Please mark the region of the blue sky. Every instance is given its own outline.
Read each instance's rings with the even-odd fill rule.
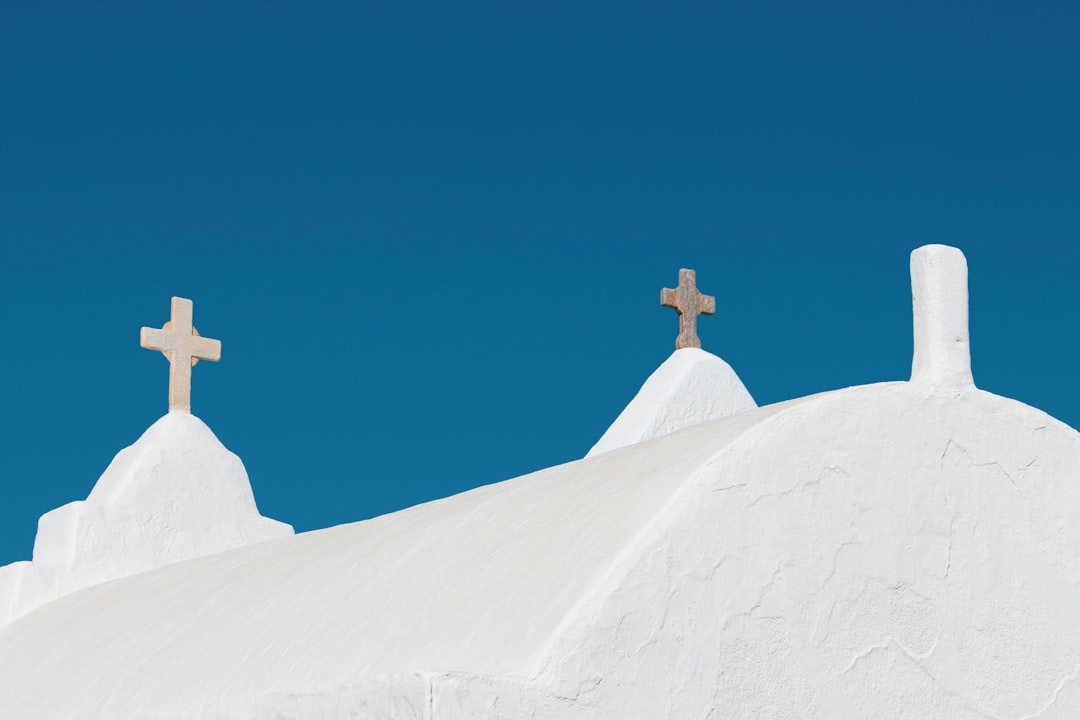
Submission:
[[[4,325],[0,563],[29,558],[38,515],[87,494],[110,459],[167,410],[167,362],[138,345],[139,327],[164,323],[172,294],[193,298],[199,331],[223,341],[223,361],[194,368],[193,410],[245,461],[262,512],[306,530],[356,520],[581,457],[673,347],[677,316],[657,303],[682,266],[697,268],[700,289],[717,297],[718,313],[699,325],[704,347],[730,362],[760,404],[850,385],[907,378],[912,358],[908,253],[925,242],[961,246],[970,266],[973,369],[978,386],[1039,407],[1075,427],[1080,426],[1077,323],[1080,220],[1080,6],[1074,3],[313,3],[6,4],[0,11],[0,313]]]

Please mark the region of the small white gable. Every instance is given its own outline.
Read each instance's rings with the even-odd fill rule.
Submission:
[[[733,369],[722,359],[698,348],[688,347],[675,351],[646,381],[637,394],[588,453],[588,457],[669,434],[691,425],[754,409],[757,405]]]
[[[154,423],[136,442],[116,455],[85,501],[76,501],[50,511],[40,518],[31,562],[19,562],[0,568],[0,626],[39,605],[78,589],[185,560],[291,534],[291,526],[259,515],[245,468],[239,458],[225,448],[209,428],[197,417],[181,412],[171,412]]]

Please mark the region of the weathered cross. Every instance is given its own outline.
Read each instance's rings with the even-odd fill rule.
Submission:
[[[190,412],[191,375],[193,366],[201,359],[216,361],[220,360],[221,344],[219,340],[201,337],[193,325],[193,303],[188,298],[172,297],[171,320],[160,329],[141,327],[140,343],[143,348],[161,351],[170,361],[169,404],[170,411]]]
[[[680,320],[680,332],[676,341],[676,349],[692,347],[700,348],[701,344],[696,331],[698,314],[715,314],[715,297],[701,294],[697,289],[695,271],[691,269],[679,269],[679,286],[675,289],[664,288],[661,292],[661,306],[674,308],[678,312]]]

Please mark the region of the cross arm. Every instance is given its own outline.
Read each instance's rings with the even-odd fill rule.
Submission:
[[[682,310],[679,308],[678,297],[678,292],[676,289],[664,288],[661,291],[661,305],[665,307],[671,307],[676,309],[681,314]]]
[[[202,337],[194,334],[191,341],[191,352],[193,360],[197,358],[216,362],[220,360],[222,344],[220,340]]]
[[[140,331],[140,346],[147,349],[156,350],[164,352],[170,352],[176,348],[175,337],[175,333],[162,329],[147,327],[142,327]]]

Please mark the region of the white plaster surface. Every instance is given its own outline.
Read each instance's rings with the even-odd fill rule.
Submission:
[[[968,272],[966,258],[958,248],[942,245],[926,245],[912,251],[910,261],[913,309],[914,347],[911,380],[959,390],[974,386],[971,367],[968,315]]]
[[[0,629],[0,716],[7,718],[278,718],[823,718],[1047,719],[1080,717],[1080,525],[1080,435],[1037,409],[975,389],[960,395],[922,383],[898,382],[852,388],[775,405],[696,425],[670,435],[381,517],[204,557],[69,594]]]
[[[718,357],[701,349],[689,347],[676,350],[646,381],[637,394],[588,453],[588,457],[662,436],[697,423],[746,411],[758,407],[730,365]]]
[[[187,413],[171,412],[154,423],[134,444],[118,453],[85,500],[73,502],[44,514],[39,521],[32,562],[19,562],[0,568],[0,624],[10,621],[45,602],[78,589],[185,560],[291,534],[291,526],[259,515],[242,461],[226,449],[202,421]]]

